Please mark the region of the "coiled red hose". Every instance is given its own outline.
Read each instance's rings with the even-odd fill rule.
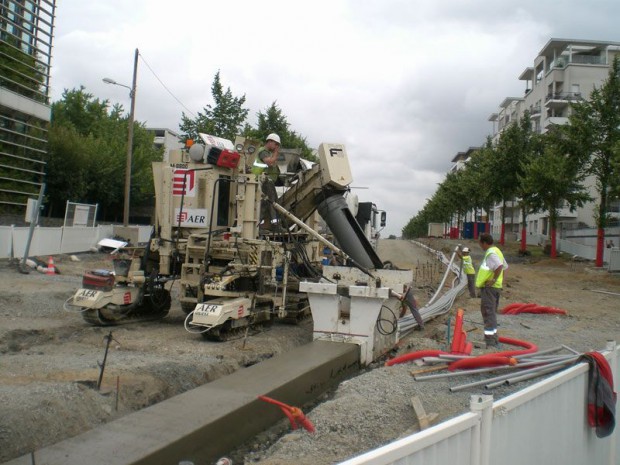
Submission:
[[[513,303],[506,306],[501,310],[501,314],[508,315],[514,315],[523,313],[542,314],[557,314],[566,315],[568,314],[566,310],[554,307],[548,306],[542,306],[535,303]]]

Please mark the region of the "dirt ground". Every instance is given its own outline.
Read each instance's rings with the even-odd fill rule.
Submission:
[[[175,303],[168,317],[158,322],[137,323],[112,328],[112,340],[100,391],[95,390],[110,329],[88,326],[78,314],[63,311],[63,303],[80,285],[83,270],[112,267],[107,255],[98,253],[78,255],[80,262],[62,254],[53,258],[61,274],[50,276],[33,271],[26,275],[19,273],[15,264],[0,260],[0,463],[48,445],[248,366],[311,340],[311,321],[298,326],[276,325],[265,331],[250,334],[247,340],[240,339],[221,343],[205,342],[200,336],[188,334],[183,327],[184,314]],[[318,430],[313,436],[301,431],[290,432],[286,420],[230,455],[237,463],[285,464],[332,464],[412,432],[419,428],[409,400],[418,395],[428,412],[438,413],[437,422],[467,411],[469,396],[480,391],[448,392],[453,382],[415,382],[410,375],[411,366],[384,367],[380,360],[324,398],[307,413]],[[510,267],[506,274],[501,306],[514,302],[530,302],[564,308],[569,316],[536,315],[498,316],[500,334],[534,342],[542,349],[564,344],[580,352],[604,349],[608,340],[620,340],[620,276],[593,267],[592,263],[566,259],[518,257],[515,246],[508,244],[504,250]],[[400,353],[423,349],[446,348],[446,322],[457,308],[465,308],[468,339],[476,343],[482,341],[479,299],[471,299],[464,294],[458,298],[452,311],[428,323],[425,331],[414,333],[401,345]],[[408,241],[381,240],[378,255],[400,267],[415,269],[419,299],[423,305],[433,291],[431,282],[438,282],[439,268],[431,255],[420,258],[420,249]],[[457,242],[435,240],[428,245],[450,254]],[[477,244],[469,242],[475,265],[483,255]],[[499,390],[494,395],[505,396],[511,391]],[[485,352],[479,346],[473,353]]]

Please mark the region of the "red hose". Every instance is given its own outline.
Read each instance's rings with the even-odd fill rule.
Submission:
[[[453,371],[459,369],[468,369],[488,367],[510,365],[516,365],[517,361],[515,358],[496,354],[487,354],[479,356],[462,359],[452,362],[448,366],[448,370]]]
[[[473,349],[473,343],[469,342],[466,343],[463,353],[467,355],[470,355]]]
[[[505,344],[519,346],[524,348],[525,350],[502,351],[494,353],[494,355],[500,355],[509,357],[513,356],[537,352],[539,348],[534,344],[530,342],[506,337],[499,336],[499,342]]]
[[[559,308],[548,306],[542,306],[535,303],[514,303],[506,306],[501,310],[501,314],[508,315],[514,315],[523,313],[542,314],[558,314],[567,315],[567,312],[564,310]]]
[[[505,344],[519,346],[524,348],[524,350],[503,351],[490,354],[486,354],[459,360],[455,362],[450,363],[448,369],[450,370],[474,368],[486,367],[511,364],[516,364],[516,360],[512,357],[519,355],[537,352],[539,348],[531,342],[505,337],[499,337],[499,342]]]
[[[515,308],[517,308],[525,304],[522,303],[513,303],[506,305],[500,312],[500,313],[505,314],[510,313],[511,310]]]
[[[408,353],[391,359],[386,362],[384,366],[391,366],[397,364],[403,363],[426,357],[435,357],[439,355],[449,355],[449,353],[439,350],[422,350]]]

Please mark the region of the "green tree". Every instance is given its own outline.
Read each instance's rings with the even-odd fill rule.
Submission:
[[[557,255],[556,240],[556,233],[559,210],[567,207],[571,212],[582,206],[591,199],[583,183],[587,174],[582,160],[567,153],[567,141],[563,134],[562,128],[553,129],[544,135],[545,144],[542,153],[538,156],[534,156],[529,164],[524,167],[522,177],[520,181],[524,189],[529,193],[528,204],[538,211],[548,211],[551,241],[551,257],[555,259]]]
[[[243,107],[246,101],[245,95],[238,97],[233,96],[232,91],[228,87],[225,92],[221,83],[219,70],[215,76],[211,88],[211,93],[214,101],[214,105],[209,104],[203,108],[204,112],[200,113],[194,118],[190,118],[183,113],[180,128],[183,133],[182,138],[197,140],[199,133],[204,133],[234,141],[235,137],[239,134],[247,117],[249,110]]]
[[[485,145],[474,152],[465,166],[466,191],[469,198],[469,205],[476,213],[479,209],[487,212],[487,224],[485,229],[488,229],[489,219],[489,214],[493,206],[498,200],[498,190],[492,188],[488,180],[493,178],[495,166],[495,151],[491,139],[487,138]],[[477,222],[477,218],[474,218],[474,238],[478,238]]]
[[[81,87],[79,89],[65,90],[61,99],[52,105],[52,122],[51,126],[47,176],[48,180],[49,214],[59,214],[67,200],[99,204],[102,218],[119,221],[123,209],[128,130],[128,116],[124,116],[122,106],[117,105],[110,108],[107,100],[101,101]],[[132,170],[130,199],[133,206],[150,203],[154,192],[151,163],[162,159],[162,151],[154,148],[153,139],[141,122],[134,122],[134,130],[132,152]]]
[[[568,125],[565,130],[570,141],[568,151],[571,156],[579,158],[587,157],[588,163],[588,173],[594,176],[596,180],[596,188],[599,198],[598,208],[595,216],[598,228],[596,266],[600,268],[603,264],[604,229],[607,225],[607,215],[609,204],[609,192],[618,193],[620,181],[620,60],[617,55],[609,69],[608,77],[600,88],[594,88],[588,100],[573,105]]]
[[[243,136],[257,140],[264,141],[270,133],[275,133],[279,135],[281,140],[281,146],[285,148],[297,148],[301,149],[301,157],[311,161],[318,161],[314,155],[305,138],[295,131],[291,130],[287,119],[282,110],[278,107],[277,102],[273,102],[264,112],[259,112],[257,128],[246,125],[243,132]]]
[[[499,243],[503,245],[505,241],[505,228],[507,204],[515,201],[519,193],[519,177],[521,176],[529,155],[531,135],[531,121],[527,110],[519,122],[515,122],[504,128],[494,149],[495,155],[493,159],[493,180],[492,189],[495,195],[501,202],[501,231]]]

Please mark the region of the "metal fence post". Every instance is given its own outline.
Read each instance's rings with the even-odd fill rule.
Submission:
[[[480,414],[480,424],[479,433],[474,435],[472,447],[471,460],[472,465],[489,465],[490,461],[491,436],[493,409],[493,395],[472,395],[470,399],[470,411]]]

